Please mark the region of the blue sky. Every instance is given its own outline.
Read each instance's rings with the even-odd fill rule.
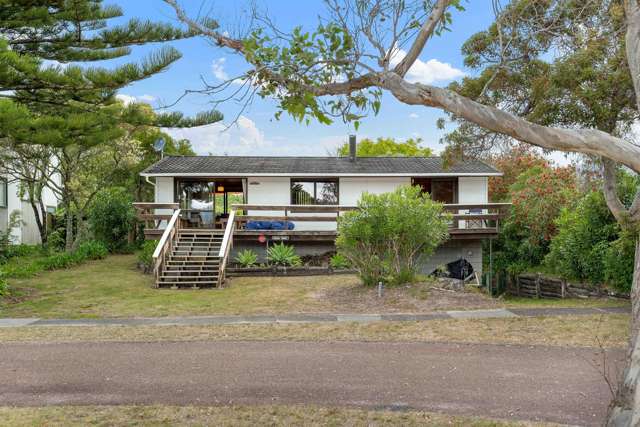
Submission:
[[[275,101],[256,99],[235,124],[228,128],[224,123],[186,130],[169,130],[174,137],[190,139],[199,154],[311,155],[325,155],[334,151],[336,146],[347,139],[348,134],[355,132],[359,138],[384,136],[402,139],[420,136],[436,153],[442,149],[439,140],[443,133],[436,128],[436,120],[444,115],[440,110],[404,105],[389,95],[384,95],[380,114],[366,118],[356,132],[351,125],[338,122],[328,126],[314,123],[308,126],[294,121],[284,115],[279,121],[274,119]],[[136,99],[157,106],[172,103],[187,89],[201,89],[201,77],[212,83],[220,82],[219,77],[239,75],[248,68],[243,60],[229,51],[215,47],[201,37],[172,43],[184,56],[167,71],[121,90],[122,99]],[[443,85],[472,71],[464,68],[460,47],[469,36],[485,28],[492,22],[493,14],[489,0],[465,2],[466,12],[455,12],[451,31],[431,40],[408,76],[414,80]],[[298,25],[312,30],[317,23],[317,17],[324,13],[324,6],[321,0],[288,1],[282,0],[257,1],[260,7],[264,8],[281,28],[288,29]],[[119,4],[124,10],[126,18],[136,17],[177,23],[172,10],[160,0],[114,0],[106,2]],[[203,10],[213,10],[223,29],[236,30],[242,27],[242,9],[248,3],[232,1],[204,2]],[[211,108],[209,97],[191,94],[173,108],[191,114]],[[241,106],[232,102],[227,102],[218,108],[225,116],[225,122],[229,123],[238,116]],[[134,48],[133,54],[126,61],[139,60],[160,46],[149,45]],[[191,15],[196,17],[202,0],[181,0]]]

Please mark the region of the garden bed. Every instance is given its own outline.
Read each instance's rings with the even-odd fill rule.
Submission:
[[[330,267],[314,266],[284,267],[282,266],[267,266],[263,267],[229,267],[226,269],[227,275],[231,277],[252,276],[305,276],[339,274],[354,274],[357,272],[352,269],[334,269]]]

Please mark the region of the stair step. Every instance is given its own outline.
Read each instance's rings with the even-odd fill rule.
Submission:
[[[216,265],[220,264],[218,259],[208,260],[183,260],[171,259],[169,260],[168,260],[166,265]]]
[[[217,287],[217,281],[203,282],[196,282],[198,281],[190,282],[173,282],[167,281],[165,282],[158,282],[158,286],[161,287],[173,286],[180,287]]]
[[[200,279],[215,279],[219,276],[215,275],[210,275],[206,276],[198,275],[164,275],[159,278],[162,279],[179,280],[183,279],[187,280]]]

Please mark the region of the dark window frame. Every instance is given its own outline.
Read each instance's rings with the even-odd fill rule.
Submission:
[[[317,199],[318,186],[316,185],[319,183],[334,183],[336,186],[336,201],[335,205],[339,205],[340,197],[340,182],[339,178],[291,178],[289,187],[290,193],[290,205],[298,205],[295,202],[293,192],[293,187],[294,183],[314,183],[313,205],[334,205],[330,203],[316,203]]]
[[[5,178],[0,177],[0,187],[4,188],[1,196],[0,198],[0,208],[8,208],[8,180]]]
[[[459,179],[458,175],[453,177],[412,177],[412,185],[418,185],[422,187],[423,191],[431,193],[432,189],[433,182],[453,182],[452,188],[453,194],[453,201],[450,203],[457,204],[459,199]],[[429,181],[429,191],[425,190],[423,184],[425,181]]]

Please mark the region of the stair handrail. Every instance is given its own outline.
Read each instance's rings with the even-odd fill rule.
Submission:
[[[156,280],[156,284],[166,258],[167,251],[170,251],[178,229],[179,227],[179,219],[181,214],[181,210],[177,208],[174,212],[166,227],[160,240],[152,256],[154,264],[154,275]]]
[[[233,240],[233,234],[235,227],[235,216],[236,212],[235,209],[231,209],[226,226],[218,257],[219,259],[218,286],[222,287],[225,277],[225,270],[228,258],[232,244]]]

